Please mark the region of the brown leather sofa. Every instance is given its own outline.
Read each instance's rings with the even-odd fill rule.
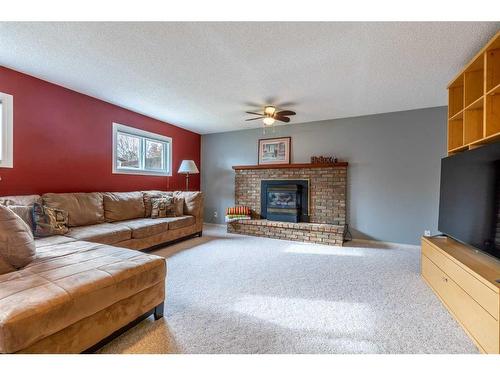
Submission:
[[[51,207],[65,209],[68,213],[69,232],[63,236],[36,238],[36,259],[22,269],[0,275],[0,353],[79,353],[88,350],[121,330],[132,322],[153,313],[157,319],[162,316],[165,293],[166,263],[164,258],[133,250],[143,250],[178,239],[197,234],[201,235],[202,229],[203,205],[201,192],[171,192],[174,196],[184,198],[181,217],[151,219],[145,216],[150,215],[150,196],[156,192],[131,192],[127,193],[74,193],[0,197],[0,202],[9,205],[31,205],[37,201]]]

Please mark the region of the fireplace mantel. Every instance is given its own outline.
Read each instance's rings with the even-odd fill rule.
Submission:
[[[247,170],[270,169],[278,169],[301,168],[322,168],[343,167],[347,167],[349,163],[345,162],[339,162],[331,164],[316,164],[306,163],[284,164],[280,164],[258,165],[236,166],[231,167],[235,170]]]

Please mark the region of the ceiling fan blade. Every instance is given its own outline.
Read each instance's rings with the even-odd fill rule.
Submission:
[[[285,102],[281,102],[275,103],[277,108],[281,108],[294,107],[297,105],[297,102],[289,101]]]
[[[244,121],[251,121],[264,118],[266,116],[261,116],[259,117],[247,119]]]
[[[263,108],[264,106],[264,104],[262,103],[258,103],[247,101],[249,102],[240,103],[246,107],[251,108]],[[288,107],[290,107],[289,105]]]
[[[278,116],[290,116],[295,115],[297,114],[293,111],[287,110],[281,110],[283,111],[279,111],[275,114]]]
[[[286,123],[290,122],[290,119],[288,117],[280,116],[275,116],[274,119],[278,121],[286,122]]]
[[[247,114],[251,114],[261,116],[265,115],[264,114],[255,112],[247,111],[246,112]]]

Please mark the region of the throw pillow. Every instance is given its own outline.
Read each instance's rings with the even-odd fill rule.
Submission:
[[[151,218],[175,217],[175,205],[173,197],[165,197],[163,198],[152,198],[151,201],[152,207],[151,214]]]
[[[54,235],[61,235],[65,234],[69,231],[68,226],[68,214],[66,211],[45,206],[35,203],[34,205],[33,212],[34,234],[38,237],[42,237]]]
[[[16,214],[27,224],[31,231],[33,231],[33,206],[10,205],[9,205],[7,207],[13,211]]]
[[[13,205],[16,203],[13,200],[4,198],[0,198],[0,205],[6,206]]]
[[[184,200],[184,215],[190,215],[197,216],[201,214],[203,203],[203,197],[201,192],[188,192],[176,191],[174,193],[174,197],[183,198]]]
[[[11,263],[9,263],[0,256],[0,275],[16,271],[16,269],[9,264]]]
[[[175,216],[182,216],[184,215],[183,210],[184,212],[184,198],[176,197],[174,197],[175,211]]]
[[[171,192],[167,192],[152,190],[154,191],[143,191],[143,198],[145,209],[145,217],[151,217],[152,206],[152,202],[151,200],[155,198],[163,198],[170,197],[174,194]]]
[[[0,272],[9,272],[9,267],[13,267],[10,271],[24,267],[28,264],[35,258],[36,250],[33,234],[27,224],[17,215],[13,211],[7,207],[0,205]]]

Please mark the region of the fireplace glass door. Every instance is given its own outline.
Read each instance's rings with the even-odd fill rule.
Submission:
[[[296,222],[298,221],[300,216],[301,198],[300,186],[296,185],[279,185],[275,186],[269,186],[267,192],[267,218],[270,220],[278,220]]]

